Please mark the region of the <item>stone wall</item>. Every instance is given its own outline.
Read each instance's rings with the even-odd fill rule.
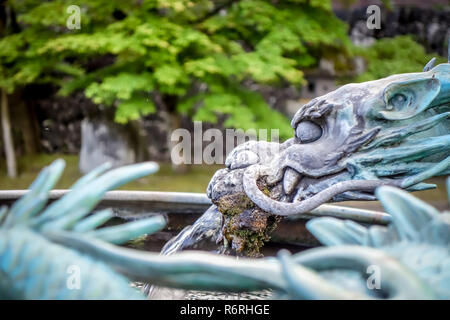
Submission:
[[[367,16],[366,12],[367,6],[361,5],[352,9],[335,8],[335,12],[337,16],[349,24],[349,33],[355,43],[362,44],[365,42],[370,43],[370,39],[377,39],[387,37],[394,37],[400,35],[410,34],[425,47],[428,52],[435,52],[443,56],[447,56],[447,40],[450,35],[450,8],[447,1],[439,1],[447,5],[438,5],[425,7],[401,5],[390,12],[381,6],[381,29],[375,29],[371,30],[366,27]],[[421,1],[425,3],[429,1]],[[377,1],[372,1],[372,4]]]

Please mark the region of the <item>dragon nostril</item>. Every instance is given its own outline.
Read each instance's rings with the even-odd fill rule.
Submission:
[[[313,142],[319,139],[322,135],[322,128],[317,124],[310,121],[302,121],[297,125],[295,134],[297,138],[302,142],[300,143],[308,143]]]

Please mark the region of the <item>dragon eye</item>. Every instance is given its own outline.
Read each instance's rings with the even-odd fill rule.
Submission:
[[[295,133],[296,137],[302,142],[300,143],[308,143],[313,142],[319,139],[322,135],[322,130],[320,126],[310,121],[302,121],[297,125]]]
[[[394,108],[397,109],[401,109],[405,104],[408,100],[408,99],[405,95],[401,94],[395,94],[389,101],[388,106],[387,104],[387,109],[390,110]]]

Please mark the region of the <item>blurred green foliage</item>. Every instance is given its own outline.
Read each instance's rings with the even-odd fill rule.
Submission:
[[[287,117],[270,108],[254,85],[284,86],[304,84],[302,69],[315,67],[322,57],[341,61],[356,54],[363,55],[368,62],[368,71],[358,77],[357,81],[366,81],[397,73],[420,71],[429,58],[422,47],[407,36],[381,40],[369,49],[353,48],[347,35],[347,25],[334,16],[329,0],[291,0],[285,1],[263,0],[193,0],[78,0],[76,4],[81,8],[81,29],[69,30],[65,24],[70,15],[66,9],[74,3],[70,0],[41,1],[37,0],[8,0],[5,5],[15,14],[16,26],[0,30],[0,86],[10,92],[31,83],[52,82],[60,87],[59,94],[66,95],[80,89],[96,103],[115,108],[115,121],[123,123],[154,112],[162,106],[167,112],[186,114],[194,120],[216,123],[221,115],[226,115],[225,126],[245,129],[256,128],[279,128],[282,140],[293,135]]]
[[[367,70],[356,78],[356,82],[361,82],[368,81],[385,77],[395,74],[414,72],[421,72],[428,61],[436,56],[436,61],[435,65],[446,62],[446,59],[437,55],[427,54],[423,46],[413,40],[412,36],[398,36],[394,38],[383,38],[374,43],[371,47],[363,49],[361,48],[357,50],[358,54],[364,57],[367,63]]]
[[[304,84],[302,68],[313,67],[324,54],[350,55],[351,45],[346,33],[347,25],[332,14],[330,0],[296,0],[284,1],[250,0],[235,1],[225,0],[206,1],[170,0],[78,0],[75,4],[81,7],[81,30],[68,30],[66,20],[71,15],[65,11],[74,1],[8,0],[7,4],[15,13],[20,30],[9,33],[0,40],[0,86],[11,92],[16,88],[30,83],[51,82],[60,85],[60,94],[67,95],[76,90],[81,90],[96,103],[116,107],[116,121],[123,123],[153,112],[157,109],[156,96],[161,98],[169,112],[187,114],[195,120],[217,123],[219,114],[226,115],[225,126],[243,128],[279,128],[281,138],[293,135],[288,119],[270,108],[259,93],[254,89],[254,84],[273,85]]]
[[[173,171],[170,163],[160,163],[160,169],[155,174],[130,182],[122,186],[118,190],[162,191],[183,192],[193,192],[204,193],[211,178],[215,172],[224,167],[220,165],[193,165],[189,171],[184,173],[177,173]],[[17,178],[9,178],[6,174],[5,162],[0,160],[0,190],[28,189],[31,184],[42,169],[57,159],[63,159],[66,163],[66,168],[54,189],[68,189],[82,176],[78,168],[79,158],[77,155],[72,155],[53,153],[55,154],[39,154],[23,156],[18,157],[19,174]]]

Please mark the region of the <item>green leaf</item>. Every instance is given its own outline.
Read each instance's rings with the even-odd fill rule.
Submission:
[[[155,112],[156,109],[154,103],[149,99],[151,98],[146,98],[138,96],[135,96],[130,99],[122,101],[117,108],[115,115],[115,121],[119,123],[126,123],[131,120],[136,120],[143,116],[147,115],[151,113]]]

